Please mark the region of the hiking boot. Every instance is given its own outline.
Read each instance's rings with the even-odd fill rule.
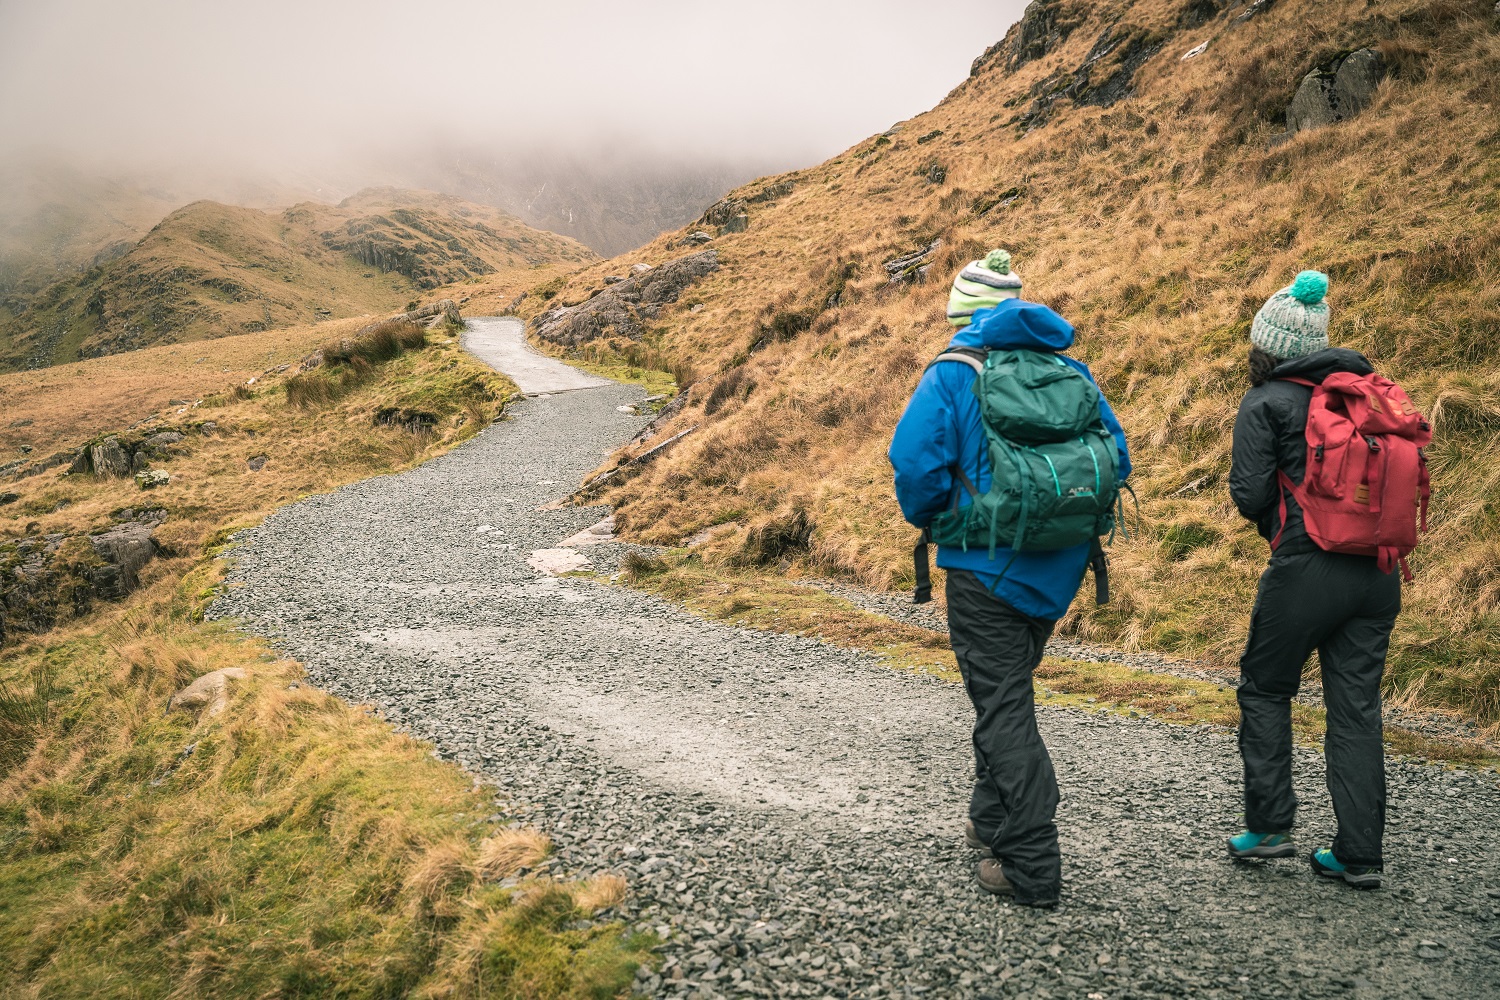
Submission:
[[[1289,835],[1277,833],[1257,833],[1247,830],[1227,840],[1229,854],[1238,859],[1267,859],[1293,857],[1297,851]]]
[[[1051,908],[1057,906],[1058,900],[1057,896],[1034,898],[1024,898],[1017,895],[1014,885],[1008,880],[1004,874],[1001,862],[992,858],[985,858],[978,863],[977,879],[981,888],[995,895],[1013,897],[1018,904],[1037,908]]]
[[[972,820],[968,820],[965,825],[964,836],[966,844],[969,848],[979,852],[982,857],[988,858],[993,857],[991,848],[979,835],[976,827]]]
[[[1377,889],[1382,886],[1383,866],[1363,866],[1345,865],[1336,859],[1331,849],[1325,848],[1314,852],[1310,857],[1312,869],[1320,876],[1332,879],[1342,879],[1346,884],[1359,889]]]

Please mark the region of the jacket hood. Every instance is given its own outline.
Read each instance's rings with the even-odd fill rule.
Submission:
[[[1359,352],[1346,348],[1329,348],[1299,358],[1284,361],[1273,370],[1271,379],[1301,378],[1319,385],[1327,377],[1338,372],[1349,372],[1360,376],[1372,374],[1374,369],[1370,362]]]
[[[1010,298],[993,307],[977,311],[969,325],[959,330],[949,345],[954,348],[1023,349],[1055,352],[1067,350],[1074,341],[1074,327],[1046,305]]]

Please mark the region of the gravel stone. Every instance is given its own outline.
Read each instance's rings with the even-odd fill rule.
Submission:
[[[277,640],[326,691],[377,707],[387,719],[494,786],[496,811],[546,832],[557,846],[552,875],[625,874],[631,893],[613,916],[666,937],[661,968],[636,976],[637,995],[678,997],[1476,997],[1500,995],[1492,892],[1500,885],[1500,784],[1493,773],[1445,769],[1408,760],[1390,762],[1386,889],[1365,894],[1316,878],[1304,860],[1237,865],[1225,856],[1223,837],[1240,829],[1239,764],[1233,734],[1053,707],[1038,713],[1062,786],[1063,904],[1053,912],[1020,908],[979,891],[961,833],[969,787],[971,710],[960,686],[884,667],[873,657],[806,638],[734,629],[602,580],[629,547],[609,540],[588,549],[600,578],[543,576],[526,559],[602,520],[608,510],[557,505],[612,446],[629,439],[646,421],[617,408],[642,400],[639,388],[613,385],[530,398],[465,446],[401,475],[373,479],[287,506],[238,538],[231,584],[212,612]],[[1296,751],[1303,851],[1326,845],[1334,829],[1319,754]]]

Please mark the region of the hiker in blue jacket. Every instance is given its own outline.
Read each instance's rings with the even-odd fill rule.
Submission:
[[[1087,542],[1062,550],[1013,552],[1008,548],[938,546],[937,564],[947,570],[946,593],[951,641],[977,719],[972,733],[977,772],[965,834],[969,846],[981,852],[977,879],[983,888],[1033,906],[1052,906],[1058,901],[1061,869],[1055,814],[1059,794],[1052,763],[1036,724],[1032,676],[1055,624],[1065,614],[1089,566],[1093,547]],[[898,502],[907,521],[925,530],[939,513],[970,500],[964,477],[979,495],[989,489],[991,472],[985,431],[974,391],[976,371],[964,363],[934,363],[923,375],[895,431],[889,452]],[[1023,349],[1052,353],[1094,382],[1086,365],[1060,354],[1074,343],[1074,327],[1047,306],[1019,299],[1023,281],[1010,267],[1009,254],[1002,249],[968,265],[954,280],[947,318],[958,330],[947,349]],[[1123,429],[1100,392],[1099,413],[1118,450],[1120,481],[1128,475],[1130,466]]]

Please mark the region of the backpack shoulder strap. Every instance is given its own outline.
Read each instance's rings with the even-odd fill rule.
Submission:
[[[975,370],[976,374],[983,371],[985,361],[988,356],[988,352],[982,349],[970,348],[955,348],[945,351],[928,364],[928,369],[941,362],[958,362],[966,364]]]

